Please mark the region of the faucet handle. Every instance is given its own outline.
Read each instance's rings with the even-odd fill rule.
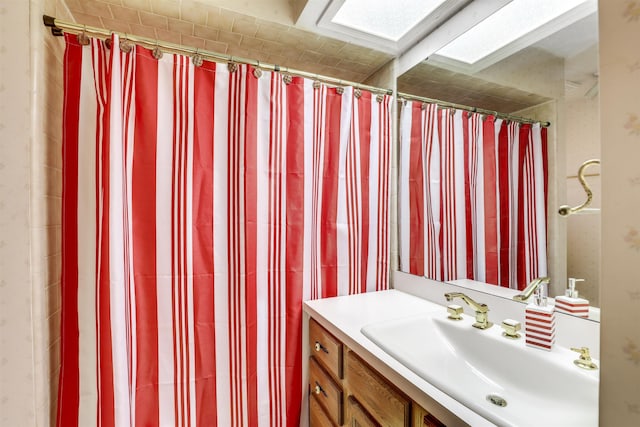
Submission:
[[[590,370],[594,370],[598,368],[596,364],[592,361],[588,347],[574,348],[572,346],[571,350],[580,353],[579,359],[574,360],[574,364],[579,367],[585,369]]]
[[[459,305],[452,304],[447,307],[447,311],[449,314],[448,319],[453,320],[462,320],[462,319],[461,315],[463,311],[463,307]]]
[[[501,334],[505,337],[511,339],[517,339],[521,336],[518,332],[521,328],[521,323],[515,320],[511,319],[504,319],[501,325],[504,330],[505,331]]]

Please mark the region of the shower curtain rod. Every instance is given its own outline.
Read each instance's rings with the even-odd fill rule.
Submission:
[[[411,100],[420,101],[428,103],[437,104],[443,107],[459,109],[483,114],[492,115],[499,118],[525,123],[539,123],[543,127],[548,127],[552,124],[549,121],[545,122],[503,113],[499,113],[495,111],[472,107],[435,99],[434,99],[398,92],[398,102],[401,102],[405,100]]]
[[[259,61],[215,52],[162,41],[155,39],[85,25],[63,21],[51,16],[43,15],[44,26],[51,28],[53,36],[62,36],[64,32],[75,34],[87,33],[103,39],[109,38],[112,34],[116,34],[122,39],[151,48],[159,48],[164,51],[181,54],[199,55],[203,59],[209,59],[215,62],[224,62],[248,64],[263,70],[275,71],[320,81],[335,87],[348,86],[369,91],[376,94],[382,94],[393,95],[392,90],[367,85],[317,74],[293,69],[274,64],[263,63]]]

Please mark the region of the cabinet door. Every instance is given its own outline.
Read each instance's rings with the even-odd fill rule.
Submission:
[[[414,402],[412,406],[413,407],[412,414],[413,421],[412,426],[415,427],[447,427],[434,416]]]
[[[357,401],[353,396],[349,396],[347,404],[347,426],[352,427],[381,427],[366,411]]]
[[[309,397],[309,415],[310,427],[335,427],[335,425],[318,402],[316,398],[313,395]]]
[[[350,350],[346,356],[346,370],[345,374],[348,392],[356,397],[358,401],[375,420],[382,425],[393,427],[409,427],[411,412],[411,401],[387,383],[386,379],[371,368]]]

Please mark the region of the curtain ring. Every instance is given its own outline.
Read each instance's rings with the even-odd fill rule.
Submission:
[[[342,85],[342,80],[339,80],[338,86],[335,89],[337,94],[342,95],[344,92],[344,87]]]
[[[199,53],[199,48],[196,48],[195,54],[192,57],[192,62],[194,66],[199,67],[203,64],[203,59],[201,55]]]
[[[156,60],[160,60],[162,58],[163,54],[159,47],[159,42],[156,38],[156,43],[155,47],[152,52],[152,55]]]
[[[261,61],[257,60],[257,65],[258,66],[254,67],[253,74],[255,78],[260,78],[262,75],[263,74],[261,69],[260,66],[260,62]]]
[[[354,96],[357,100],[358,99],[362,96],[362,92],[360,88],[355,88],[354,91]]]
[[[228,63],[228,71],[232,73],[236,71],[238,67],[236,63],[234,62],[233,57],[234,56],[230,56],[230,59]]]
[[[317,73],[315,76],[315,80],[313,82],[313,88],[315,89],[319,89],[321,87],[321,83],[319,79]]]
[[[84,24],[82,33],[78,34],[77,39],[79,44],[83,46],[89,45],[90,44],[90,40],[87,34],[86,33],[86,24],[85,26]]]
[[[133,45],[129,42],[127,33],[124,34],[124,39],[120,39],[120,50],[125,53],[129,53],[132,49]]]

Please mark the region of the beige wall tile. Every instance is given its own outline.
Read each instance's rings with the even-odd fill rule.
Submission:
[[[135,9],[114,5],[110,5],[109,7],[111,11],[113,18],[131,24],[140,24],[140,18],[137,10]]]
[[[108,3],[101,1],[87,1],[82,3],[82,8],[83,6],[84,13],[91,15],[102,17],[112,18],[111,10]]]
[[[152,3],[152,11],[155,13],[176,19],[180,19],[180,2],[176,1],[164,0],[154,0]]]
[[[199,25],[194,25],[194,36],[202,38],[208,40],[217,40],[219,32],[218,30],[210,27]]]
[[[103,17],[101,19],[103,28],[114,31],[118,32],[127,33],[132,33],[131,28],[128,23],[115,19]]]
[[[172,31],[187,35],[193,35],[194,29],[194,24],[189,22],[176,19],[169,18],[168,23],[168,30]]]
[[[160,29],[156,29],[157,39],[163,41],[172,43],[177,44],[181,44],[181,34],[176,32]]]
[[[190,3],[184,2],[181,7],[181,19],[188,21],[196,25],[206,25],[207,21],[207,16],[210,10],[219,11],[219,8],[213,7],[208,7],[203,4],[195,3]]]
[[[99,17],[96,16],[78,12],[72,12],[76,22],[80,24],[102,28],[103,24]]]
[[[157,14],[145,12],[141,12],[139,13],[141,24],[152,27],[160,29],[168,29],[168,18],[164,16]]]
[[[235,18],[233,22],[232,28],[232,32],[238,33],[249,36],[254,37],[256,34],[258,27],[254,20],[244,18]]]
[[[227,16],[223,15],[219,9],[216,11],[209,11],[207,15],[207,21],[206,25],[214,28],[227,31],[231,31],[233,23],[233,19]]]
[[[224,54],[226,54],[228,49],[228,45],[226,43],[215,41],[210,40],[206,40],[205,43],[205,49],[214,52]]]
[[[145,11],[150,12],[152,11],[151,4],[151,0],[122,0],[122,5],[126,7],[135,9],[139,11]]]
[[[239,46],[242,39],[242,35],[221,30],[218,37],[218,41],[225,43],[229,45],[229,47],[237,47]]]
[[[182,34],[181,37],[181,44],[185,46],[204,49],[205,45],[205,40],[201,38],[191,36]]]
[[[131,33],[137,36],[147,37],[148,38],[155,39],[156,35],[155,28],[150,26],[142,25],[130,24],[131,29]]]

